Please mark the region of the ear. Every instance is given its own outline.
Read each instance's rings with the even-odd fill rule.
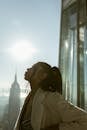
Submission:
[[[41,73],[43,74],[39,75],[40,77],[39,78],[40,80],[44,80],[47,76],[47,73],[43,72],[45,73]]]

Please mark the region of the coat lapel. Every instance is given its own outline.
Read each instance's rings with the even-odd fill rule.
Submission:
[[[31,97],[31,93],[29,93],[29,94],[26,98],[23,106],[21,111],[19,115],[16,123],[15,128],[14,130],[21,130],[21,126],[20,128],[21,124],[21,123],[24,117],[25,112],[27,108],[27,106],[29,102]]]

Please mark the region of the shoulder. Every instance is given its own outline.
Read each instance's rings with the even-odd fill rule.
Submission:
[[[62,100],[64,100],[63,96],[57,92],[44,91],[43,89],[39,88],[36,92],[34,96],[33,102],[37,102],[36,101],[38,102],[39,101],[44,103],[45,101],[45,103],[50,102],[48,103],[53,102],[55,103],[58,102]]]
[[[58,110],[60,102],[63,102],[64,100],[63,96],[57,92],[51,92],[47,91],[45,94],[44,98],[42,104],[43,102],[44,108],[51,110],[53,109],[55,111],[60,111]]]
[[[45,98],[47,102],[48,100],[49,102],[51,101],[57,102],[63,100],[64,100],[63,96],[57,92],[45,91],[40,88],[39,88],[36,93],[34,97],[34,99],[38,98],[36,99],[43,98],[45,102]],[[55,100],[56,101],[54,101],[54,100]]]
[[[51,102],[57,103],[63,100],[64,100],[63,96],[57,92],[52,92],[48,91],[46,95],[46,101]]]

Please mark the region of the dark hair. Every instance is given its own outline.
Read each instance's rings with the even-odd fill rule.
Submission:
[[[44,70],[49,71],[49,70],[51,67],[52,66],[45,62],[36,62],[38,63],[34,64],[35,71],[38,67],[42,67]]]
[[[62,94],[62,78],[61,73],[59,69],[59,68],[54,66],[53,68],[52,66],[53,75],[54,73],[55,84],[57,91]]]
[[[33,77],[37,71],[39,67],[41,67],[45,70],[43,71],[47,71],[45,72],[47,73],[51,67],[50,65],[44,62],[39,62],[35,63],[32,67],[33,67],[33,72],[31,77]]]
[[[41,84],[39,84],[44,91],[52,91],[53,92],[58,91],[61,95],[62,93],[62,78],[59,68],[55,66],[53,67],[51,67],[48,63],[42,62],[37,62],[37,63],[33,65],[34,69],[33,75],[32,76],[36,73],[39,67],[41,67],[45,70],[43,71],[47,73],[47,74],[46,78],[39,83]]]
[[[48,74],[46,78],[40,83],[42,89],[46,91],[51,91],[53,92],[58,91],[61,95],[62,93],[62,79],[60,71],[57,67],[51,67],[48,72]]]

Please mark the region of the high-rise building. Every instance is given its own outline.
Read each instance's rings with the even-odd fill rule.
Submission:
[[[9,126],[9,130],[13,130],[13,128],[17,119],[20,109],[20,87],[17,81],[17,76],[15,73],[15,79],[12,85],[11,84],[10,93],[9,99],[8,110],[8,116],[9,118],[8,117]]]
[[[63,82],[63,94],[65,98],[66,99],[76,105],[82,108],[87,110],[87,88],[87,0],[60,0],[62,1],[61,6],[61,23],[60,40],[59,65],[60,70],[61,70]]]

